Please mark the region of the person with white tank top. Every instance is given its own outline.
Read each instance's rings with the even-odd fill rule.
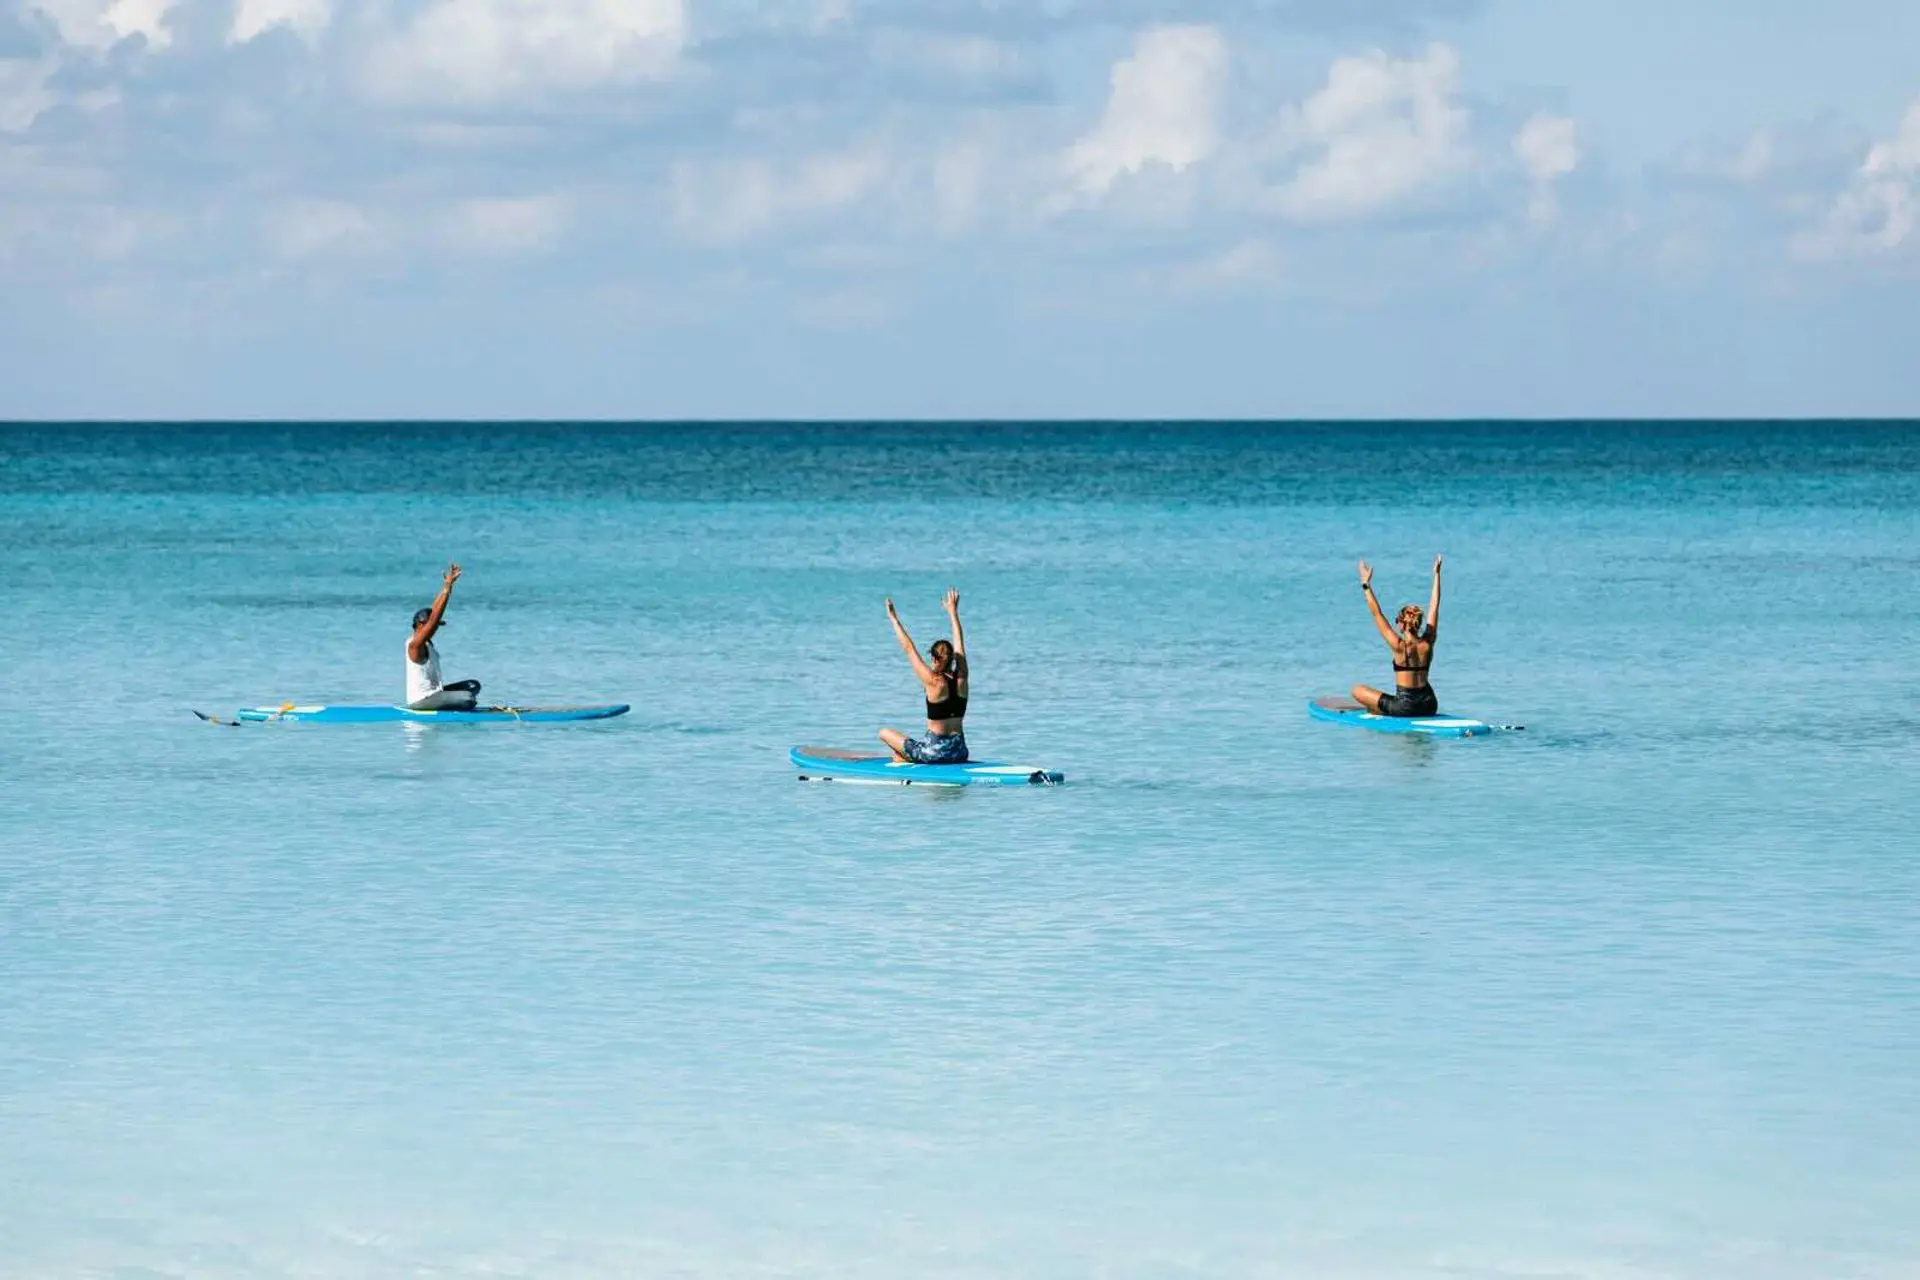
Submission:
[[[443,682],[438,651],[431,641],[439,628],[444,625],[444,615],[454,583],[461,575],[460,567],[455,563],[447,569],[442,588],[431,607],[417,611],[413,618],[413,630],[406,647],[406,707],[416,710],[471,710],[477,705],[480,682],[472,680],[449,683]]]

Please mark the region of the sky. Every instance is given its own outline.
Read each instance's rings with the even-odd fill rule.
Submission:
[[[0,0],[0,418],[1372,418],[1920,415],[1920,4],[1887,0],[784,0]]]

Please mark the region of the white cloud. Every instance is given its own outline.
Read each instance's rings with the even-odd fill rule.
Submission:
[[[1529,206],[1529,219],[1540,226],[1551,222],[1558,212],[1553,184],[1578,168],[1580,153],[1575,122],[1569,118],[1540,113],[1528,119],[1512,139],[1512,149],[1531,181],[1532,191]]]
[[[795,309],[798,317],[804,322],[815,327],[829,329],[863,329],[879,327],[894,318],[897,309],[884,295],[869,289],[855,287],[834,290],[801,299]]]
[[[1744,184],[1760,182],[1774,172],[1778,164],[1778,142],[1773,129],[1761,128],[1753,132],[1736,148],[1729,150],[1698,144],[1689,147],[1680,154],[1679,165],[1680,171],[1694,176]]]
[[[25,201],[10,208],[0,205],[0,267],[22,266],[43,270],[56,264],[69,269],[78,263],[109,264],[128,258],[143,247],[157,246],[178,232],[177,218],[129,213],[108,202],[90,201],[61,205]]]
[[[1513,151],[1535,183],[1550,183],[1572,172],[1577,168],[1580,158],[1575,122],[1570,118],[1536,114],[1525,123],[1513,138]]]
[[[674,222],[689,239],[712,242],[732,242],[756,236],[782,223],[811,218],[850,207],[878,192],[888,175],[889,160],[884,148],[868,145],[841,152],[813,156],[785,166],[763,159],[677,163],[671,177]]]
[[[278,257],[299,261],[344,252],[362,252],[377,247],[380,239],[367,215],[353,203],[328,200],[297,201],[274,210],[268,215],[266,231],[269,246]]]
[[[1320,153],[1274,195],[1272,204],[1280,214],[1302,221],[1327,221],[1363,217],[1389,208],[1472,164],[1469,111],[1459,102],[1459,60],[1450,46],[1434,45],[1420,58],[1397,59],[1376,51],[1334,62],[1325,87],[1298,107],[1288,110],[1282,126],[1286,149],[1314,149]]]
[[[1678,175],[1705,182],[1753,189],[1776,198],[1816,195],[1816,203],[1823,207],[1837,185],[1844,185],[1859,169],[1872,140],[1830,115],[1796,123],[1764,126],[1733,142],[1709,139],[1693,140],[1678,151],[1672,167]]]
[[[1138,172],[1148,164],[1163,164],[1178,173],[1208,160],[1220,145],[1220,113],[1229,55],[1228,44],[1216,28],[1204,25],[1153,27],[1138,34],[1132,55],[1115,63],[1111,73],[1111,93],[1101,124],[1070,147],[1065,162],[1076,185],[1086,196],[1101,197],[1120,175]]]
[[[942,151],[934,161],[932,175],[935,202],[941,227],[948,232],[958,232],[973,224],[979,214],[985,193],[990,157],[984,144],[974,141],[955,144]]]
[[[565,230],[571,215],[571,203],[560,196],[469,200],[456,207],[448,228],[453,243],[460,248],[477,253],[506,256],[535,252],[552,246]]]
[[[1266,240],[1257,238],[1242,241],[1225,250],[1176,267],[1166,274],[1167,283],[1177,294],[1210,295],[1277,288],[1283,282],[1283,260],[1278,250]]]
[[[179,0],[37,0],[36,6],[54,22],[63,41],[71,45],[92,49],[104,49],[127,37],[140,34],[156,49],[166,47],[171,41],[171,34],[163,21]]]
[[[116,0],[106,11],[106,20],[109,26],[123,36],[141,33],[156,48],[165,48],[171,41],[171,34],[162,22],[175,5],[175,0]]]
[[[660,78],[674,67],[687,37],[686,0],[438,0],[374,51],[367,72],[369,85],[378,95],[399,101],[480,105]]]
[[[1920,98],[1909,107],[1894,138],[1874,145],[1846,189],[1835,199],[1821,228],[1797,238],[1794,248],[1801,256],[1815,257],[1892,252],[1908,243],[1920,222]]]
[[[881,62],[907,71],[965,80],[984,80],[1012,77],[1023,69],[1018,49],[1009,44],[981,36],[887,28],[875,34],[872,44],[873,55]]]
[[[228,38],[231,43],[245,43],[277,27],[285,26],[311,41],[327,28],[332,18],[331,0],[238,0]]]
[[[0,134],[25,132],[53,101],[46,84],[53,71],[52,65],[22,60],[0,60]]]
[[[332,199],[295,200],[269,209],[263,221],[264,243],[273,258],[289,263],[382,256],[415,251],[441,251],[485,257],[513,257],[545,251],[558,243],[572,221],[575,206],[568,197],[553,195],[511,198],[479,198],[442,202],[409,202],[395,207]]]
[[[1878,144],[1871,150],[1863,168],[1863,173],[1875,177],[1894,174],[1909,175],[1920,169],[1920,100],[1916,100],[1909,108],[1902,122],[1899,133],[1893,141]]]

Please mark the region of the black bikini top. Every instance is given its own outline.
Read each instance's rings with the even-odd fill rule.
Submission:
[[[957,720],[965,717],[968,698],[958,692],[957,683],[952,677],[947,677],[947,696],[937,702],[930,699],[926,702],[926,716],[929,721]]]
[[[1431,657],[1426,665],[1419,666],[1409,665],[1402,665],[1397,656],[1392,669],[1397,673],[1424,673],[1430,670]],[[1430,632],[1426,640],[1431,641]]]

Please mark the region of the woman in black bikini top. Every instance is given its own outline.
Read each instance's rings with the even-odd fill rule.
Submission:
[[[1390,694],[1366,685],[1357,685],[1350,691],[1354,699],[1372,713],[1395,717],[1422,717],[1438,713],[1437,698],[1429,681],[1441,596],[1441,573],[1444,556],[1437,556],[1434,562],[1430,600],[1425,613],[1415,604],[1402,605],[1393,623],[1389,623],[1371,587],[1372,568],[1364,561],[1359,564],[1361,588],[1377,629],[1394,654],[1395,688]]]
[[[969,674],[964,634],[958,613],[959,592],[949,589],[942,602],[950,622],[951,639],[935,640],[923,660],[898,616],[891,598],[886,601],[887,614],[897,640],[911,662],[925,698],[926,737],[916,739],[891,728],[882,729],[878,736],[898,760],[924,764],[954,764],[967,762],[969,755],[963,729],[969,693]]]

